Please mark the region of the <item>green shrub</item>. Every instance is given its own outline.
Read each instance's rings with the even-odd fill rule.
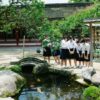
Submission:
[[[84,100],[100,100],[100,88],[99,88],[95,86],[91,86],[87,88],[86,88],[83,93],[83,96]]]
[[[18,65],[13,65],[15,66],[11,66],[9,69],[17,73],[20,73],[21,71],[21,67]]]

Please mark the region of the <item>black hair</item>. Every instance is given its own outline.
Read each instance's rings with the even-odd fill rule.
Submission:
[[[80,43],[80,41],[78,41],[75,43]]]
[[[85,39],[84,39],[80,42],[85,43]]]

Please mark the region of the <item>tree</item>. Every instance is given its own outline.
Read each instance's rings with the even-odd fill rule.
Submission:
[[[38,0],[32,0],[29,4],[29,2],[26,1],[28,0],[20,0],[20,2],[11,3],[9,6],[4,7],[0,6],[0,31],[3,32],[10,33],[8,32],[12,33],[12,29],[16,29],[14,28],[19,27],[19,28],[21,32],[24,28],[24,32],[26,33],[26,36],[33,37],[31,36],[35,34],[33,33],[39,33],[39,27],[43,24],[44,20],[44,3],[42,1]],[[2,7],[2,12],[1,10]]]
[[[40,33],[39,36],[41,41],[43,39],[45,35],[48,35],[50,37],[51,41],[56,40],[54,39],[58,39],[62,37],[62,34],[59,29],[58,24],[59,21],[52,21],[52,22],[47,19],[46,18],[43,24],[40,28]]]
[[[74,32],[71,31],[74,30],[78,28],[79,28],[80,31],[82,27],[83,29],[83,26],[86,33],[86,28],[84,26],[84,22],[83,24],[84,19],[95,18],[99,18],[100,16],[100,11],[99,13],[100,5],[99,4],[95,4],[93,5],[88,7],[84,9],[79,11],[80,12],[75,13],[72,15],[60,21],[59,22],[59,28],[61,32],[61,33],[68,34],[72,33],[72,36]],[[80,33],[80,35],[85,34],[81,32],[79,32],[76,33],[78,36],[79,34]]]

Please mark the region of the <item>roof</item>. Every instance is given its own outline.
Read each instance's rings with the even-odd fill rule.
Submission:
[[[48,8],[53,7],[58,7],[56,8],[61,7],[80,7],[89,6],[93,4],[91,3],[54,3],[52,4],[45,4],[45,7],[50,7]]]
[[[92,27],[100,27],[100,19],[98,18],[95,18],[91,19],[85,19],[84,21],[88,27],[89,25],[90,27],[89,23],[92,23]]]
[[[93,23],[92,26],[95,27],[100,27],[100,23]],[[85,24],[88,26],[89,26],[89,24]]]
[[[85,19],[84,22],[87,23],[95,23],[100,22],[100,19],[98,18],[95,18],[91,19]]]

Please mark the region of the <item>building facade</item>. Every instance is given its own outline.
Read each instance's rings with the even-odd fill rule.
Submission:
[[[74,13],[78,12],[80,9],[84,9],[86,7],[92,5],[89,3],[60,3],[58,4],[45,4],[45,16],[50,20],[60,20],[65,17],[67,17],[73,14]],[[14,38],[16,37],[11,34],[7,34],[7,35],[6,37],[4,33],[2,33],[4,34],[0,33],[0,39],[4,39],[5,41],[5,38],[10,39],[16,39]],[[7,1],[5,5],[11,3],[18,2],[20,1],[18,0],[8,0],[8,2],[7,4]],[[2,3],[0,4],[4,5],[5,2],[3,2],[7,0],[1,0]],[[21,36],[20,38],[22,38]]]

